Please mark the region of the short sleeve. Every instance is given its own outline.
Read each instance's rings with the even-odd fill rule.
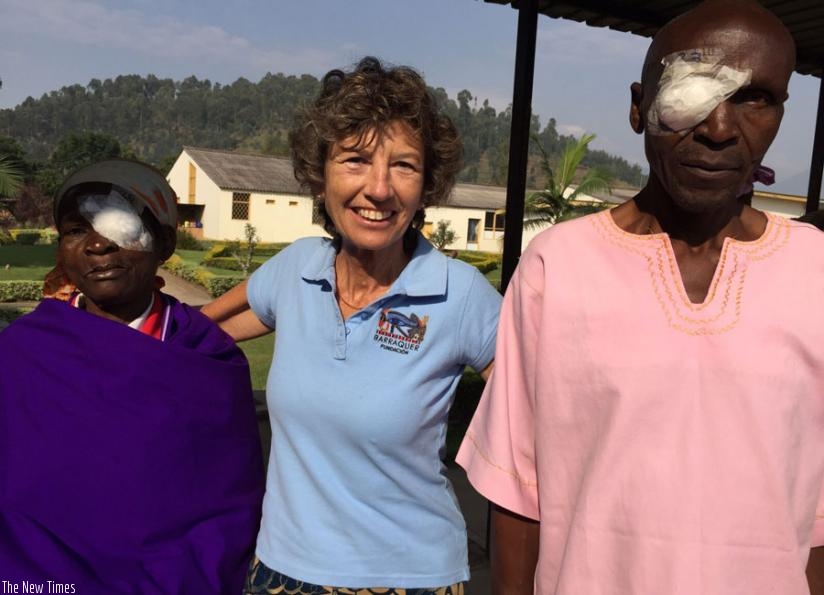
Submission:
[[[283,281],[279,279],[281,275],[282,263],[282,253],[271,257],[251,275],[247,288],[247,299],[252,310],[261,322],[272,329],[276,329],[276,310],[277,292],[279,288],[283,286]]]
[[[459,327],[460,347],[459,360],[479,372],[485,369],[494,359],[497,330],[502,298],[500,294],[478,270],[473,267],[471,281]]]
[[[526,263],[523,258],[504,298],[498,330],[495,364],[493,371],[457,456],[457,462],[466,469],[470,482],[484,497],[517,514],[539,520],[538,489],[535,450],[535,387],[534,382],[537,342],[541,320],[542,293],[534,289],[525,279],[525,268],[541,267],[540,262]]]

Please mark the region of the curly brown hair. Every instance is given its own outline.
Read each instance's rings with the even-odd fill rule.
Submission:
[[[462,143],[455,125],[447,116],[441,113],[423,78],[412,68],[404,66],[386,66],[375,57],[364,57],[350,73],[335,68],[324,76],[319,96],[313,103],[298,114],[296,124],[289,136],[295,178],[318,199],[325,185],[325,164],[332,144],[354,136],[354,148],[369,140],[372,132],[379,132],[394,122],[401,121],[421,139],[424,149],[424,177],[422,207],[441,204],[448,198],[462,164]],[[324,209],[325,229],[333,236],[337,235],[333,223]],[[423,224],[424,213],[422,208],[414,218],[412,226],[418,230]]]

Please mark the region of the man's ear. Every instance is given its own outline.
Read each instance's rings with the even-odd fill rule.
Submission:
[[[637,134],[643,133],[645,125],[643,112],[641,107],[643,98],[642,87],[640,83],[636,82],[631,84],[630,88],[631,94],[631,104],[629,116],[630,125]]]

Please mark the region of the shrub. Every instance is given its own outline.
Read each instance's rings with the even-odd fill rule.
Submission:
[[[280,252],[284,248],[290,244],[288,243],[261,243],[256,246],[255,253],[258,256],[266,257],[268,258],[273,256]]]
[[[205,257],[202,262],[203,265],[227,270],[238,271],[242,271],[242,266],[235,257],[219,256],[221,257]],[[249,272],[252,272],[258,268],[262,263],[252,261],[249,267]]]
[[[429,241],[434,244],[438,250],[442,250],[447,246],[455,242],[458,238],[458,237],[455,231],[451,229],[451,223],[446,220],[439,220],[436,225],[436,229],[429,235]]]
[[[29,246],[34,245],[40,240],[41,236],[40,231],[21,231],[16,234],[15,240],[17,244],[22,245],[27,245]]]
[[[39,301],[42,297],[43,281],[0,281],[0,302],[31,301]]]
[[[177,242],[176,246],[178,249],[189,250],[202,250],[202,243],[190,233],[184,229],[177,229]]]
[[[188,281],[201,285],[214,297],[218,297],[244,280],[243,277],[227,277],[217,276],[213,273],[201,267],[195,267],[187,266],[178,255],[174,255],[165,262],[164,268]]]
[[[475,267],[483,274],[487,273],[499,267],[501,262],[501,258],[499,255],[481,252],[465,251],[458,252],[457,258]]]
[[[209,250],[204,257],[204,261],[210,258],[223,257],[232,257],[231,247],[225,243],[221,242],[212,245],[212,246]]]
[[[15,308],[10,308],[6,307],[4,308],[0,308],[0,329],[2,329],[3,325],[11,322],[30,311],[29,309]]]
[[[208,289],[210,280],[215,276],[213,273],[202,268],[198,267],[192,272],[191,280],[196,283]]]
[[[237,248],[230,243],[224,242],[217,242],[213,244],[204,257],[204,261],[211,258],[230,257],[234,258],[233,253]],[[255,255],[269,258],[273,256],[290,244],[288,243],[260,243],[255,246]]]
[[[215,297],[218,297],[244,281],[244,277],[219,277],[215,276],[210,278],[205,286],[208,291]]]
[[[59,238],[59,235],[56,230],[49,229],[45,229],[40,231],[40,239],[39,244],[44,245],[51,245],[56,244]]]
[[[173,273],[177,274],[178,270],[179,270],[184,266],[183,261],[177,254],[172,254],[166,261],[163,266],[168,270]]]
[[[9,245],[14,243],[14,239],[10,233],[6,230],[0,229],[0,246]]]

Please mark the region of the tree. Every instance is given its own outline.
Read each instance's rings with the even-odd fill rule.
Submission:
[[[52,224],[52,208],[53,204],[52,197],[42,192],[40,188],[34,184],[24,184],[17,193],[17,199],[10,208],[11,211],[18,224],[22,224],[33,227],[46,227]]]
[[[107,134],[87,132],[72,132],[60,140],[45,166],[38,172],[36,180],[46,195],[53,195],[68,176],[79,168],[108,158],[125,157],[131,157],[132,153],[128,150],[124,150],[117,139]]]
[[[9,159],[4,156],[0,156],[0,197],[11,197],[17,193],[21,188],[23,184],[23,175],[21,169]]]
[[[430,234],[429,239],[435,246],[438,250],[442,250],[447,246],[455,242],[458,238],[457,234],[451,228],[450,222],[446,220],[441,220],[437,223],[435,231]]]
[[[259,238],[255,227],[247,222],[244,227],[245,245],[241,245],[240,242],[232,242],[230,246],[231,251],[238,263],[240,267],[244,277],[248,276],[252,263],[255,251]]]
[[[557,168],[553,170],[549,163],[549,158],[540,142],[534,138],[542,156],[542,167],[547,178],[547,182],[545,188],[528,196],[525,202],[524,228],[533,229],[548,224],[552,224],[601,210],[607,207],[607,203],[580,200],[579,196],[602,191],[610,191],[609,178],[595,168],[589,168],[573,189],[573,182],[577,169],[587,152],[587,145],[595,138],[595,134],[585,134],[575,142],[568,145],[563,152]]]

